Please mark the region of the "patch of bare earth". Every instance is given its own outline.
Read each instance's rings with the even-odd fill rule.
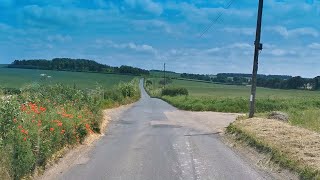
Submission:
[[[181,126],[196,130],[201,131],[204,133],[220,133],[224,132],[224,129],[231,123],[235,121],[235,119],[241,114],[231,113],[207,112],[194,112],[190,111],[176,110],[177,111],[173,111],[165,112],[166,117],[168,118],[169,122],[175,125]]]
[[[64,148],[64,149],[57,153],[51,162],[49,162],[44,173],[39,176],[35,176],[34,179],[43,180],[52,180],[59,179],[60,174],[70,169],[75,165],[84,164],[90,160],[89,153],[93,148],[95,146],[95,142],[105,135],[106,130],[109,123],[111,121],[117,120],[120,115],[129,108],[132,106],[130,105],[125,105],[117,108],[109,109],[103,111],[103,120],[101,126],[101,134],[91,134],[85,139],[84,143],[75,147]]]
[[[265,143],[270,147],[275,149],[286,155],[289,158],[296,161],[301,165],[310,167],[317,170],[320,170],[320,134],[306,129],[290,125],[286,123],[271,119],[253,118],[254,119],[240,120],[235,122],[234,125],[238,128],[247,133],[251,135],[257,139]]]

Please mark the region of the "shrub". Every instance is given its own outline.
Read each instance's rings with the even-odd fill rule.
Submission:
[[[165,85],[172,83],[173,82],[171,78],[166,78],[164,82],[164,79],[161,79],[159,82],[160,86],[161,85],[167,84]]]
[[[169,87],[171,88],[166,88],[162,90],[161,95],[164,96],[174,96],[183,95],[187,95],[189,94],[187,89],[185,88],[179,88]]]
[[[146,80],[146,86],[151,86],[153,84],[151,80]]]

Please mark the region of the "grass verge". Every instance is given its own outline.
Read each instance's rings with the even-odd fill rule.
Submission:
[[[315,148],[319,148],[319,144],[316,142],[320,135],[315,133],[301,128],[288,125],[284,125],[284,123],[273,120],[259,119],[252,119],[248,120],[239,120],[228,126],[227,133],[233,135],[237,140],[245,143],[254,148],[259,152],[269,154],[273,163],[279,164],[282,167],[298,173],[301,179],[320,179],[319,163],[318,153]],[[299,135],[300,139],[296,140]],[[269,129],[268,125],[272,126]]]

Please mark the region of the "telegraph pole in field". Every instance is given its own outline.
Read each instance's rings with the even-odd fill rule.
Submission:
[[[166,85],[166,69],[165,71],[166,64],[164,62],[164,89]]]
[[[256,30],[255,47],[254,56],[253,69],[251,82],[252,82],[251,88],[250,103],[250,107],[249,118],[251,118],[254,116],[255,110],[255,101],[256,91],[257,77],[258,65],[259,51],[262,50],[262,44],[260,43],[261,35],[262,14],[263,10],[263,0],[259,0],[258,11],[257,25]]]

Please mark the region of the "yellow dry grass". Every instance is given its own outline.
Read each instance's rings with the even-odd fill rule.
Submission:
[[[234,125],[249,134],[253,136],[260,141],[267,144],[268,146],[277,150],[284,154],[289,158],[297,162],[302,165],[310,167],[314,169],[320,170],[320,134],[306,129],[290,125],[286,123],[271,119],[253,118],[254,119],[239,120],[234,123]]]

